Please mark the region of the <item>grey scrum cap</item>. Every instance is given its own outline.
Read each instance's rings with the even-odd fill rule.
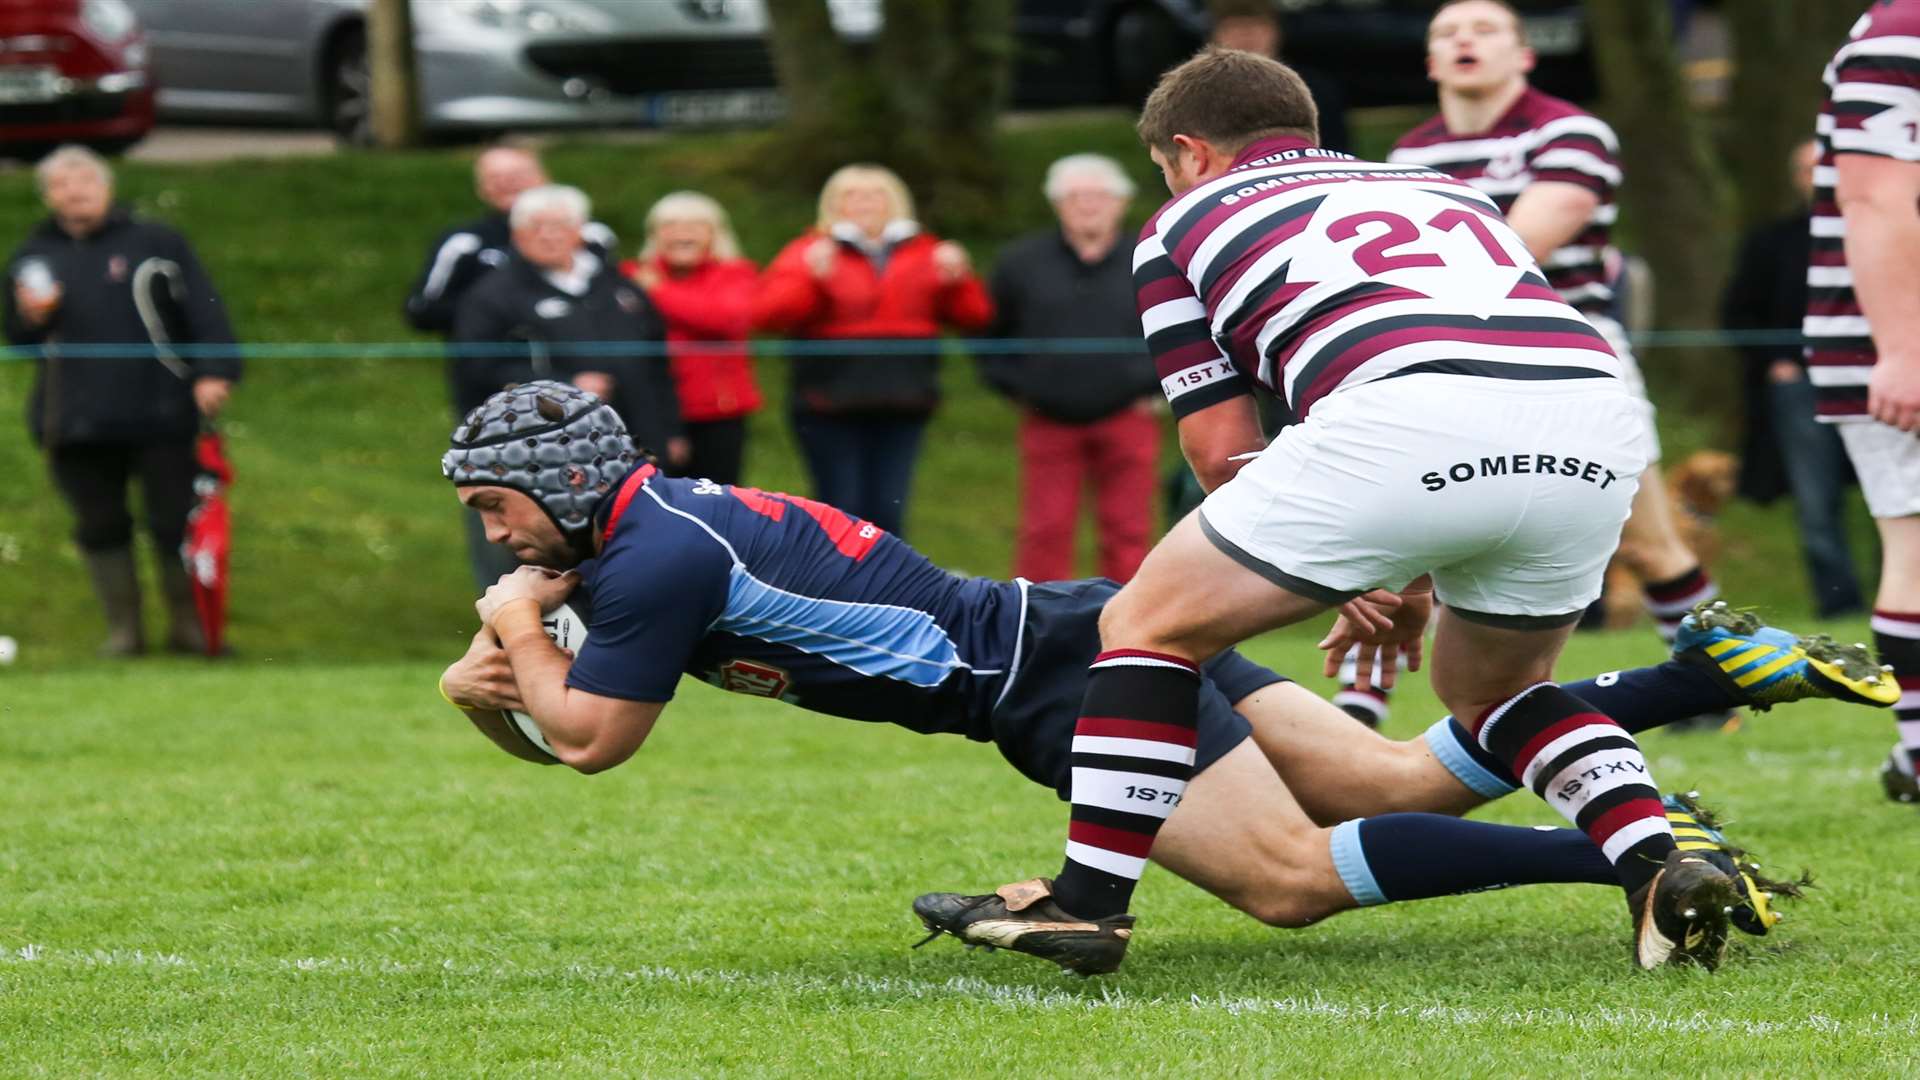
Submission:
[[[596,503],[641,459],[621,419],[610,406],[594,395],[555,380],[539,380],[502,389],[468,414],[451,435],[451,446],[441,460],[442,473],[457,486],[501,486],[522,492],[538,503],[570,539],[587,529]]]

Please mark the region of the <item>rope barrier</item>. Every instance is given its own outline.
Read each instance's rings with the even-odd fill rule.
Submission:
[[[746,343],[750,353],[759,358],[838,357],[908,357],[954,355],[1138,355],[1145,351],[1141,338],[919,338],[913,339],[755,339]],[[352,360],[425,358],[478,359],[525,357],[531,348],[527,342],[446,343],[427,340],[361,343],[313,342],[168,345],[168,354],[187,359],[293,360],[298,359]],[[1719,331],[1715,330],[1653,330],[1630,335],[1636,350],[1749,346],[1797,348],[1806,342],[1798,330]],[[741,343],[715,342],[666,343],[648,340],[539,343],[539,353],[549,358],[638,357],[735,353]],[[0,360],[33,361],[48,356],[77,359],[153,359],[159,351],[149,343],[84,344],[62,343],[52,346],[13,346],[0,353]]]

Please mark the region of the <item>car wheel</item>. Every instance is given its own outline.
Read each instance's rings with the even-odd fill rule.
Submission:
[[[1115,19],[1111,33],[1111,89],[1121,103],[1136,106],[1143,102],[1164,71],[1188,57],[1194,46],[1188,34],[1163,11],[1154,6],[1137,4],[1123,12]]]
[[[343,32],[332,50],[327,75],[324,124],[346,145],[367,146],[373,143],[371,120],[371,73],[364,30],[356,27]]]

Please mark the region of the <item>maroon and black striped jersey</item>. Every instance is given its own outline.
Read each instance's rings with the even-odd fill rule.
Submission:
[[[1861,17],[1825,72],[1828,97],[1815,129],[1820,155],[1816,168],[1808,278],[1808,307],[1803,326],[1810,379],[1816,388],[1818,413],[1824,419],[1866,418],[1867,386],[1876,353],[1867,320],[1855,294],[1845,251],[1846,224],[1835,198],[1836,154],[1860,154],[1920,162],[1920,0],[1882,0]]]
[[[1616,135],[1605,122],[1570,103],[1530,87],[1487,132],[1457,135],[1447,128],[1444,118],[1437,115],[1402,137],[1388,157],[1389,162],[1427,166],[1461,179],[1495,200],[1503,215],[1528,185],[1549,181],[1575,184],[1593,191],[1600,201],[1584,229],[1549,257],[1544,268],[1549,282],[1567,302],[1584,312],[1606,313],[1613,299],[1604,261],[1617,211],[1614,194],[1622,179]]]
[[[1598,331],[1556,294],[1492,200],[1462,181],[1426,167],[1367,162],[1287,138],[1273,138],[1248,146],[1227,173],[1169,201],[1144,228],[1133,261],[1143,330],[1177,417],[1261,387],[1282,395],[1300,418],[1330,392],[1376,379],[1425,372],[1514,379],[1618,378],[1620,363]]]

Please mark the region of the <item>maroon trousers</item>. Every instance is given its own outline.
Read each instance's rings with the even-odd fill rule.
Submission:
[[[1084,424],[1064,423],[1029,413],[1022,417],[1018,435],[1021,460],[1021,515],[1016,541],[1015,574],[1037,582],[1074,578],[1075,535],[1085,480],[1092,479],[1100,574],[1124,583],[1136,572],[1151,544],[1153,498],[1161,434],[1158,416],[1144,408],[1130,407],[1104,419]]]

